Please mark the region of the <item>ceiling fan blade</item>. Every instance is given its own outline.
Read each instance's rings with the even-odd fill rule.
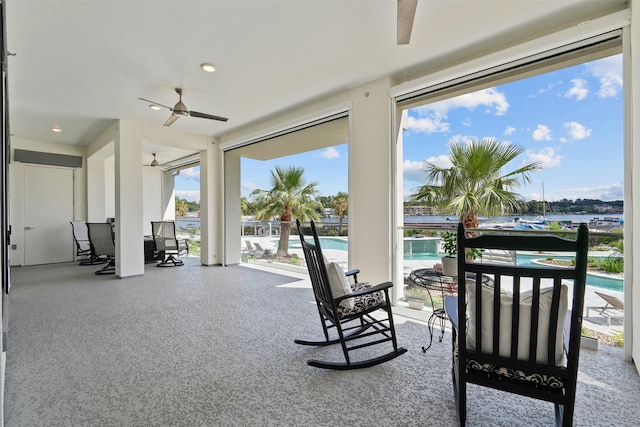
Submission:
[[[397,0],[397,44],[402,45],[409,44],[418,0]]]
[[[214,120],[226,122],[229,119],[224,117],[198,112],[196,111],[191,111],[190,110],[189,115],[193,117],[209,119]]]
[[[140,96],[138,99],[142,100],[151,104],[159,106],[171,110],[169,111],[173,111],[173,109],[171,107],[161,104],[157,102],[153,101],[144,98],[140,98]]]
[[[164,126],[171,126],[174,122],[180,118],[180,115],[172,114],[164,124]]]

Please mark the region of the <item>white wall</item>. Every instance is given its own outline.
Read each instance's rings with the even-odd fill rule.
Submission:
[[[144,235],[151,235],[151,221],[159,221],[163,220],[163,172],[157,168],[149,167],[143,167],[143,229]]]
[[[70,145],[36,141],[13,137],[11,138],[12,158],[10,165],[10,223],[12,231],[11,240],[12,249],[10,253],[10,266],[24,265],[23,252],[24,247],[23,216],[24,168],[24,163],[13,161],[13,150],[17,149],[79,156],[83,157],[83,166],[76,169],[74,184],[74,220],[85,220],[87,215],[86,204],[86,186],[85,175],[86,160],[84,147]],[[46,205],[41,208],[46,210]],[[69,225],[69,232],[72,232]]]

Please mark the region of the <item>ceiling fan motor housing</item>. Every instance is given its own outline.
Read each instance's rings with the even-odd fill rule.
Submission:
[[[188,116],[189,112],[185,104],[181,101],[180,101],[174,106],[173,110],[173,114],[179,115],[182,116]]]

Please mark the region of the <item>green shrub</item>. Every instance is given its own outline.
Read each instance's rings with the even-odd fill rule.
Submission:
[[[624,347],[624,331],[616,329],[611,330],[612,338],[616,347]]]
[[[624,261],[622,257],[611,256],[604,259],[602,263],[602,268],[608,273],[622,273],[624,270]]]
[[[622,273],[624,270],[624,261],[622,257],[618,256],[610,256],[605,258],[599,258],[589,257],[587,263],[589,267],[597,269],[603,270],[608,273]]]
[[[617,249],[621,252],[624,252],[624,242],[622,239],[618,239],[620,240],[617,240],[610,242],[610,246],[611,246]]]

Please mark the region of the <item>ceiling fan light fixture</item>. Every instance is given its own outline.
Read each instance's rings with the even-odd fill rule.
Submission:
[[[156,158],[156,154],[154,152],[153,155],[153,159],[151,163],[150,162],[150,166],[155,167],[159,165],[159,163]]]
[[[216,69],[214,65],[210,63],[202,63],[200,66],[202,70],[203,70],[206,72],[212,73],[216,71]]]

